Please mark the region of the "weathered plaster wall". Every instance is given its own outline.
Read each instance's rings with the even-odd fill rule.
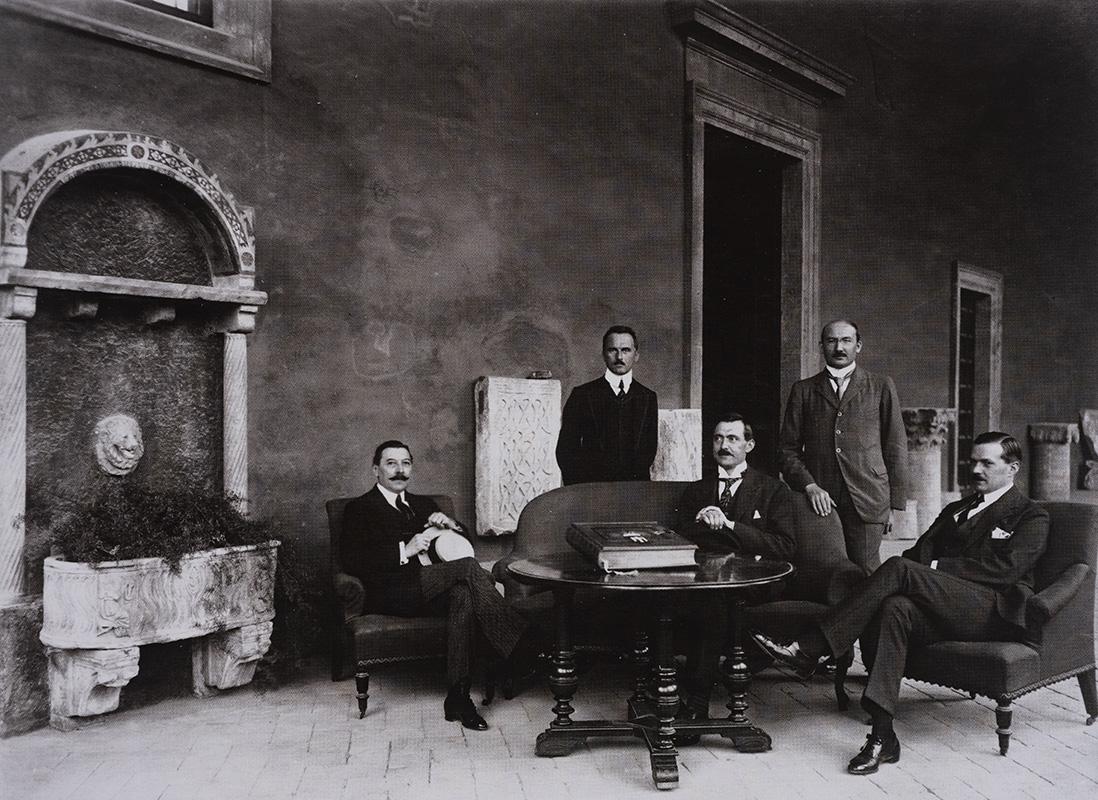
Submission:
[[[45,131],[76,128],[129,129],[172,138],[210,164],[240,201],[256,207],[259,286],[271,294],[249,346],[251,475],[256,507],[323,559],[327,540],[323,499],[366,489],[370,449],[382,437],[405,437],[417,451],[417,486],[456,495],[459,515],[471,520],[473,505],[473,380],[483,374],[519,376],[546,367],[570,387],[599,373],[598,338],[607,323],[630,322],[642,332],[640,377],[660,393],[662,407],[680,406],[683,299],[683,99],[681,47],[659,3],[404,3],[397,1],[315,2],[275,2],[273,81],[267,86],[0,11],[0,97],[6,110],[0,152]],[[1037,418],[1069,419],[1098,393],[1090,356],[1096,335],[1085,322],[1094,293],[1095,197],[1093,16],[1082,3],[737,3],[733,6],[857,78],[847,97],[823,106],[822,316],[852,315],[866,333],[865,365],[895,374],[905,406],[947,404],[949,262],[954,258],[1004,272],[1007,278],[1004,427],[1017,431]]]

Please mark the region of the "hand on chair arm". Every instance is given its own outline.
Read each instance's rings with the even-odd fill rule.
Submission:
[[[1082,585],[1089,571],[1089,565],[1082,563],[1069,565],[1055,581],[1039,593],[1034,595],[1028,600],[1027,611],[1041,622],[1045,622],[1055,615],[1071,600]]]

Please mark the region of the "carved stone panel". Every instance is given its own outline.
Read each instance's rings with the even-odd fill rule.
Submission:
[[[537,380],[482,376],[475,385],[476,430],[476,530],[479,535],[500,535],[514,532],[522,509],[530,499],[561,485],[561,477],[555,458],[555,449],[561,423],[561,383],[557,380]]]
[[[650,471],[651,480],[666,481],[697,480],[701,478],[702,457],[701,448],[701,409],[660,409],[659,414],[659,428],[657,453]]]

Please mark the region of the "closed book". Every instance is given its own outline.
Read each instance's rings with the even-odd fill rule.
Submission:
[[[652,568],[670,568],[696,565],[694,556],[697,546],[665,526],[655,522],[579,522],[571,525],[566,534],[567,540],[577,551],[592,559],[604,572]]]

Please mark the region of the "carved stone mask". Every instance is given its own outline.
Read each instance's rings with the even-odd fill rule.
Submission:
[[[112,475],[127,475],[135,469],[144,452],[142,435],[139,425],[134,418],[124,414],[116,414],[105,417],[98,422],[95,429],[96,439],[96,457],[101,470]]]

